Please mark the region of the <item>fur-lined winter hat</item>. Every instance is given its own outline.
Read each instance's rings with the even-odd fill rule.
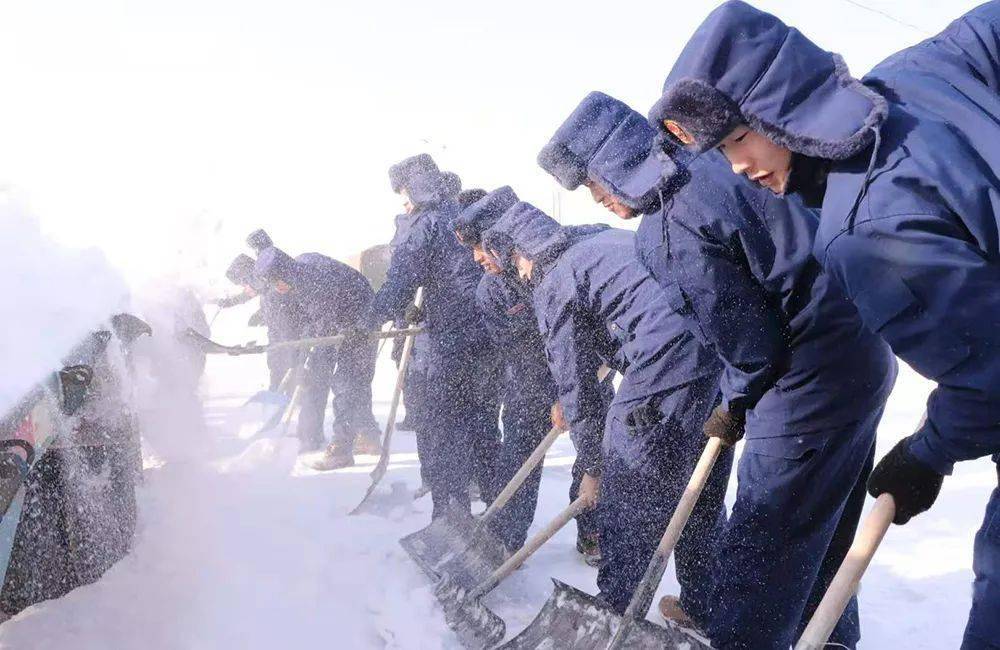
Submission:
[[[265,230],[261,229],[258,229],[249,234],[246,240],[248,246],[257,253],[267,248],[274,246],[273,241]]]
[[[630,109],[622,103],[600,92],[591,92],[559,128],[537,156],[538,164],[568,190],[576,190],[587,179],[587,165],[609,135],[627,116]]]
[[[290,284],[294,284],[296,273],[297,262],[283,251],[273,246],[261,251],[254,267],[254,273],[257,277],[269,282],[280,280]]]
[[[429,154],[424,153],[405,159],[389,168],[389,174],[392,190],[397,193],[405,189],[411,201],[415,206],[420,207],[435,205],[452,196],[448,194],[446,178]],[[459,179],[455,175],[453,182]]]
[[[460,242],[466,246],[473,246],[481,244],[483,233],[497,223],[506,211],[520,201],[511,187],[504,186],[488,194],[484,193],[482,198],[465,208],[453,222],[453,227]]]
[[[406,186],[414,177],[428,174],[440,176],[441,172],[432,158],[429,154],[423,153],[405,159],[391,166],[389,170],[389,175],[392,191],[397,193]]]
[[[446,196],[450,198],[457,198],[462,188],[462,183],[460,177],[456,174],[452,172],[443,172],[441,178],[443,190]]]
[[[561,225],[554,219],[528,202],[519,202],[507,209],[498,222],[483,234],[483,245],[489,250],[497,252],[508,260],[515,250],[524,257],[535,262],[543,260],[549,254],[557,251],[563,238]]]
[[[463,210],[487,195],[485,190],[478,188],[474,188],[472,189],[464,190],[459,193],[457,197],[459,208]]]
[[[239,254],[231,263],[225,273],[225,277],[234,284],[244,286],[249,286],[253,285],[255,263],[254,259],[245,254]]]
[[[859,153],[873,141],[874,133],[888,114],[886,99],[851,76],[841,56],[822,50],[799,32],[773,16],[738,0],[730,0],[713,11],[691,37],[664,83],[663,94],[650,111],[648,120],[656,130],[666,131],[664,120],[673,121],[691,136],[684,144],[699,153],[715,147],[737,126],[743,123],[776,143],[802,155],[835,160],[847,159]]]
[[[579,108],[597,102],[616,104],[623,117],[591,158],[587,166],[587,176],[624,204],[639,212],[650,211],[659,205],[659,192],[666,182],[676,171],[672,159],[658,155],[651,149],[656,133],[643,116],[618,100],[598,93],[593,93],[586,98]]]

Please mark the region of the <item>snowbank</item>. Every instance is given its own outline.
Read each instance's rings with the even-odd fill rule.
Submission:
[[[4,300],[0,302],[0,319],[4,330],[0,340],[0,357],[3,361],[3,371],[0,375],[0,412],[4,411],[48,372],[60,365],[61,357],[89,331],[95,329],[113,313],[124,309],[128,293],[125,283],[97,249],[75,250],[61,247],[44,236],[38,225],[9,193],[0,193],[0,221],[4,233],[0,240],[0,275],[4,280]]]

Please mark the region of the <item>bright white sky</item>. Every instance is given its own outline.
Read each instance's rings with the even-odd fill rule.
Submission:
[[[557,187],[533,162],[538,150],[577,102],[590,90],[604,90],[646,113],[684,40],[717,2],[471,1],[419,0],[337,3],[326,0],[173,0],[157,2],[114,0],[7,0],[0,7],[0,182],[23,193],[45,229],[65,243],[102,246],[114,263],[134,277],[197,265],[199,275],[218,277],[251,229],[263,226],[292,254],[315,249],[341,258],[389,238],[400,201],[389,189],[385,169],[399,158],[426,150],[445,168],[460,173],[467,187],[512,184],[522,197],[550,210]],[[758,2],[829,49],[841,52],[858,76],[887,54],[936,32],[975,3],[969,0],[861,0],[913,26],[904,26],[848,0],[769,0]],[[562,193],[564,221],[608,220],[582,193]]]

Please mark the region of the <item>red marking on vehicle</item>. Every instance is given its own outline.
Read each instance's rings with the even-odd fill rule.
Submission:
[[[28,443],[31,447],[35,447],[36,435],[38,428],[31,414],[28,414],[14,432],[12,438],[18,440],[22,440]],[[27,452],[21,447],[10,448],[20,455],[27,461]]]

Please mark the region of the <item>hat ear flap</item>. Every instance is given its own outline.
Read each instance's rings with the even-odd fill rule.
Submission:
[[[738,126],[746,122],[736,102],[714,87],[699,79],[681,79],[665,93],[649,112],[649,123],[660,132],[665,132],[681,144],[702,153],[716,147]]]

